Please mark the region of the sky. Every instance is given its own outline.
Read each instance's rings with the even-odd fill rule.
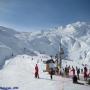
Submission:
[[[90,22],[90,0],[0,0],[0,26],[5,26],[11,28],[13,28],[19,31],[32,31],[41,30],[39,29],[45,30],[45,29],[54,27],[62,25],[68,25],[66,24],[77,22],[77,21]]]

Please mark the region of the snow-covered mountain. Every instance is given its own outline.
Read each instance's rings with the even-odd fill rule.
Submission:
[[[1,69],[3,64],[4,65],[6,59],[7,59],[18,54],[24,54],[35,55],[35,54],[29,47],[29,45],[21,40],[19,40],[15,35],[20,33],[16,31],[5,27],[0,26],[0,67]]]
[[[30,54],[35,52],[33,51],[35,51],[46,54],[53,55],[54,55],[59,52],[59,46],[61,41],[62,48],[64,49],[64,53],[65,53],[64,57],[72,60],[81,60],[81,61],[86,63],[86,65],[89,61],[90,63],[90,24],[89,24],[85,22],[78,22],[70,24],[69,24],[65,26],[56,27],[45,31],[29,32],[18,32],[4,27],[0,27],[0,51],[1,51],[0,53],[5,52],[7,52],[3,49],[8,50],[8,54],[9,54],[8,56],[12,55],[12,53],[16,55],[17,54],[21,54],[29,52]],[[2,52],[1,50],[2,48]],[[0,58],[2,55],[0,54],[1,55]]]
[[[15,36],[17,37],[21,40],[23,40],[23,41],[28,43],[32,49],[40,52],[41,53],[45,53],[51,55],[56,55],[54,54],[58,53],[59,49],[60,40],[65,53],[65,57],[68,57],[69,59],[76,60],[85,60],[90,58],[89,54],[90,52],[90,24],[83,22],[77,22],[75,23],[69,24],[63,27],[62,26],[54,28],[50,30],[44,31],[40,31],[32,33],[20,33]]]

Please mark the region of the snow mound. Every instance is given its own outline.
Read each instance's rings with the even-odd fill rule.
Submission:
[[[39,63],[38,61],[39,70],[40,79],[38,79],[34,78],[34,71],[35,73],[34,69],[35,65],[36,64],[38,60],[37,61],[37,57],[40,61],[40,57],[43,55],[33,57],[34,59],[33,61],[31,56],[25,55],[19,55],[9,60],[8,61],[4,66],[4,67],[0,72],[0,86],[3,87],[8,87],[12,88],[14,87],[18,87],[19,90],[64,90],[62,89],[67,90],[75,90],[77,87],[77,90],[85,90],[85,89],[89,90],[90,88],[89,86],[83,85],[73,84],[71,79],[69,78],[64,78],[63,76],[63,78],[59,76],[53,76],[53,80],[50,79],[50,75],[44,72],[43,73],[44,65],[41,61]],[[75,62],[74,63],[75,65]]]

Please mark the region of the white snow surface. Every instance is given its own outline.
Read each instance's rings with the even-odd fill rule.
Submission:
[[[53,80],[50,80],[50,76],[46,73],[42,71],[45,69],[45,65],[42,62],[40,57],[42,56],[37,56],[33,57],[33,59],[32,61],[32,57],[27,55],[19,55],[14,58],[12,58],[6,62],[3,69],[1,70],[0,71],[0,87],[4,87],[8,88],[9,87],[13,88],[14,87],[18,87],[18,89],[9,89],[12,90],[90,90],[90,86],[84,85],[73,84],[71,79],[69,78],[63,78],[59,76],[53,76]],[[37,80],[34,76],[34,69],[35,65],[37,62],[38,61],[39,70],[39,74],[40,78],[38,79]],[[44,57],[43,60],[48,59]],[[3,90],[2,88],[1,90]],[[5,90],[7,90],[6,88]]]

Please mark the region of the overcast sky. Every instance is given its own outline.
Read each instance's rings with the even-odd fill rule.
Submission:
[[[29,31],[42,29],[54,27],[55,26],[64,25],[78,21],[81,21],[90,22],[90,0],[0,0],[0,25],[7,26],[5,27],[9,27],[22,31]]]

